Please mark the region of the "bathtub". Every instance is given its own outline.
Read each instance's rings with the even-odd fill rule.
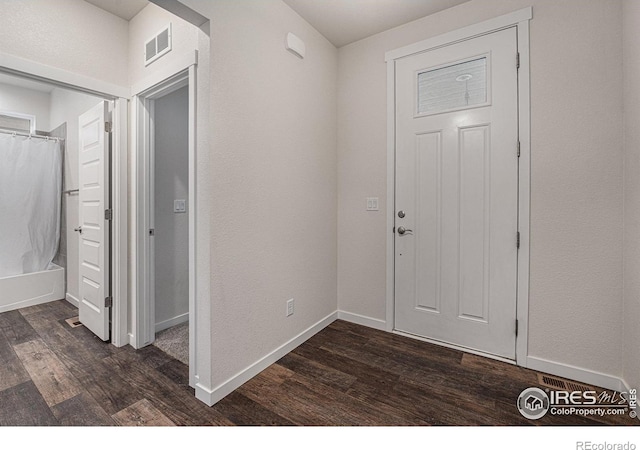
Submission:
[[[4,312],[57,300],[65,299],[65,269],[52,263],[49,269],[45,271],[0,278],[0,313]]]

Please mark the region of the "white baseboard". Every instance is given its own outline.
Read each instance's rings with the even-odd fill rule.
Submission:
[[[71,294],[67,292],[65,298],[66,300],[77,308],[79,307],[79,299],[76,298],[76,297]]]
[[[195,394],[196,398],[204,403],[208,406],[212,406],[234,390],[233,388],[230,392],[227,392],[224,396],[220,396],[220,393],[214,390],[208,388],[199,383],[196,383],[195,388]]]
[[[210,406],[216,403],[235,390],[265,369],[306,341],[336,320],[339,312],[335,311],[282,345],[238,373],[216,387],[212,389],[210,389],[197,382],[195,389],[197,398]]]
[[[339,310],[337,314],[338,319],[375,329],[385,331],[387,326],[386,321],[369,317],[362,315]]]
[[[155,331],[156,333],[172,327],[188,321],[189,319],[189,312],[182,314],[172,318],[155,324]]]
[[[336,311],[321,320],[271,352],[216,387],[211,389],[198,382],[195,386],[196,397],[207,405],[212,406],[236,389],[319,332],[337,319],[343,320],[376,329],[386,331],[386,321],[343,311]],[[528,356],[526,360],[529,369],[554,375],[561,377],[620,392],[629,390],[629,386],[619,377],[565,364],[555,362],[536,357]]]
[[[593,371],[586,369],[565,364],[555,362],[535,357],[527,356],[527,366],[529,369],[554,375],[572,380],[579,381],[591,385],[620,392],[625,390],[625,383],[621,378],[611,375]]]
[[[136,340],[134,335],[130,332],[128,334],[128,342],[130,346],[137,350],[138,349],[136,346]]]

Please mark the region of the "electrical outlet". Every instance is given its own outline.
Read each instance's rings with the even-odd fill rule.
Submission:
[[[286,304],[286,315],[287,317],[293,315],[294,313],[294,299],[289,299]]]

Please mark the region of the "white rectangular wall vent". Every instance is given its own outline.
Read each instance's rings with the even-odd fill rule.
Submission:
[[[169,25],[150,39],[145,44],[145,67],[170,51],[172,47],[171,38],[171,23]]]

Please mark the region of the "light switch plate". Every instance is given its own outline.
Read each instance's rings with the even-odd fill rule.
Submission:
[[[176,200],[174,200],[174,213],[185,213],[186,211],[186,200],[180,199]]]
[[[366,198],[366,210],[369,211],[378,211],[379,209],[379,199],[376,197],[368,197],[370,198]]]
[[[294,298],[290,299],[286,302],[286,315],[287,317],[293,315],[294,313]]]

